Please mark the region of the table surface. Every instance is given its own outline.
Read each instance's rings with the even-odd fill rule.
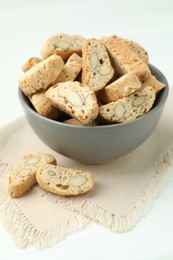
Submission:
[[[173,73],[172,69],[173,47],[173,0],[148,0],[143,1],[139,0],[123,0],[119,1],[113,0],[86,0],[88,1],[76,0],[72,1],[68,0],[32,0],[28,1],[22,0],[0,0],[0,24],[1,28],[0,55],[1,68],[0,101],[0,126],[9,122],[24,114],[17,96],[17,80],[21,74],[21,66],[26,59],[32,56],[38,56],[43,42],[49,36],[58,32],[63,32],[71,34],[80,34],[86,37],[101,37],[105,35],[110,35],[114,33],[123,37],[137,41],[148,50],[150,58],[150,62],[160,69],[165,75],[171,87],[173,86]],[[58,259],[65,260],[69,259],[82,260],[90,259],[129,260],[169,260],[173,259],[173,209],[172,205],[173,195],[173,175],[170,174],[166,182],[160,191],[151,208],[147,213],[130,232],[121,234],[113,233],[97,223],[91,222],[87,227],[68,236],[53,247],[43,250],[32,247],[22,250],[17,248],[9,235],[0,223],[0,260],[15,259],[21,260],[34,259]],[[169,170],[173,174],[173,167]]]

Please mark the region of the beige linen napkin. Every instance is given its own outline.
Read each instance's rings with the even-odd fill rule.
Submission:
[[[18,246],[23,247],[33,244],[42,247],[51,245],[61,239],[67,234],[86,225],[90,219],[98,222],[115,232],[123,232],[128,230],[133,227],[144,213],[148,210],[160,187],[164,182],[168,173],[169,166],[173,165],[173,90],[171,90],[168,99],[164,112],[160,121],[153,133],[140,147],[126,155],[110,163],[102,165],[85,165],[65,157],[52,151],[41,142],[32,131],[25,118],[21,118],[4,127],[0,131],[0,216],[3,222],[13,237]],[[7,177],[11,166],[25,153],[34,151],[43,152],[43,151],[53,153],[57,159],[59,165],[67,167],[83,169],[91,171],[94,175],[95,181],[95,185],[93,190],[87,194],[76,197],[66,198],[54,195],[43,190],[37,185],[23,197],[14,199],[10,198],[7,191]]]

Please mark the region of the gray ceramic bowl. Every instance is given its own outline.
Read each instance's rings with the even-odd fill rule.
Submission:
[[[158,96],[154,106],[148,113],[134,120],[124,123],[99,126],[79,126],[71,125],[45,118],[34,111],[27,97],[19,90],[18,95],[27,119],[37,136],[49,147],[60,154],[81,162],[91,164],[96,164],[108,162],[117,158],[133,150],[143,143],[151,134],[158,123],[162,113],[168,94],[169,89],[167,81],[163,74],[158,69],[152,65],[150,65],[150,69],[157,79],[166,84],[166,88],[161,91]]]

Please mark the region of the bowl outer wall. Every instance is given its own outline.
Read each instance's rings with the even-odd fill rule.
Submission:
[[[37,136],[49,147],[55,151],[70,158],[86,163],[93,164],[104,163],[117,158],[127,153],[136,148],[148,138],[153,131],[157,124],[163,111],[168,92],[168,84],[164,76],[157,68],[150,64],[150,68],[152,72],[160,81],[164,82],[167,86],[163,91],[160,98],[159,104],[147,114],[128,122],[114,125],[96,126],[77,126],[69,125],[49,119],[43,117],[39,115],[29,106],[29,102],[25,102],[27,99],[19,89],[19,97],[26,117]]]

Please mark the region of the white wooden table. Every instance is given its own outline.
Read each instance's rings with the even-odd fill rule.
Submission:
[[[173,0],[148,0],[143,1],[139,0],[123,0],[119,1],[113,0],[86,0],[88,1],[76,0],[72,1],[68,0],[33,0],[27,1],[23,0],[0,0],[0,88],[0,126],[1,126],[23,114],[23,112],[17,96],[17,80],[21,73],[21,66],[25,60],[31,56],[35,56],[39,55],[42,44],[47,37],[57,32],[65,32],[71,34],[80,34],[86,37],[100,37],[106,35],[116,34],[137,41],[147,49],[150,55],[150,62],[160,69],[166,76],[171,87],[173,87],[173,8]],[[130,232],[122,234],[115,234],[98,224],[92,222],[85,228],[68,236],[62,241],[50,248],[43,250],[39,250],[33,247],[23,250],[16,248],[9,235],[0,223],[0,260],[7,260],[15,259],[19,260],[40,259],[58,259],[65,260],[69,259],[82,260],[94,259],[105,260],[173,260],[173,209],[172,205],[173,195],[173,167],[166,183],[157,196],[151,209]]]

